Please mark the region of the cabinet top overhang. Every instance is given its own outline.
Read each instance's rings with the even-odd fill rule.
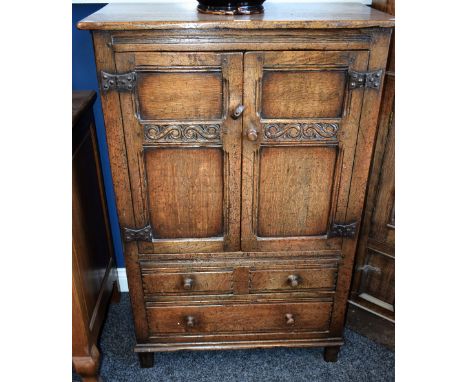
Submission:
[[[88,30],[139,30],[162,29],[210,29],[214,28],[225,29],[252,29],[301,28],[319,29],[346,28],[394,27],[394,17],[359,3],[272,3],[264,2],[265,14],[227,16],[204,14],[197,12],[197,1],[191,3],[161,3],[155,4],[145,3],[133,4],[111,3],[78,23],[78,28]]]

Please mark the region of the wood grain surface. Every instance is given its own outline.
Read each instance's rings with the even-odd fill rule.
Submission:
[[[126,30],[191,28],[195,25],[199,28],[265,29],[274,28],[348,28],[371,27],[390,27],[394,25],[394,17],[358,3],[332,3],[326,4],[314,3],[310,4],[298,3],[279,4],[266,2],[264,6],[265,10],[264,14],[236,16],[222,16],[202,14],[196,11],[196,3],[188,5],[179,3],[165,4],[123,4],[115,3],[108,5],[80,22],[77,26],[82,29]]]
[[[140,110],[140,117],[145,120],[208,120],[219,119],[222,117],[223,107],[222,74],[220,70],[216,73],[203,72],[199,73],[160,73],[162,72],[151,73],[143,72],[138,77],[138,102]],[[185,90],[181,93],[181,89]]]
[[[140,229],[149,225],[153,236],[149,240],[129,241],[124,247],[137,339],[136,351],[142,354],[143,366],[151,366],[148,352],[187,349],[224,349],[287,346],[325,346],[325,360],[335,361],[343,339],[343,327],[357,241],[357,237],[329,237],[333,225],[355,223],[359,230],[375,136],[382,88],[349,88],[349,73],[384,69],[394,17],[358,4],[266,4],[265,15],[224,17],[201,15],[192,6],[136,4],[132,5],[110,4],[77,25],[93,31],[98,72],[121,73],[133,72],[138,81],[134,91],[101,93],[120,225],[124,228]],[[379,279],[369,279],[369,288],[376,288]]]
[[[275,71],[266,71],[263,76],[262,103],[261,112],[263,118],[337,118],[341,117],[346,81],[347,70],[300,71],[290,70],[285,72]],[[286,98],[289,102],[284,102]]]
[[[222,235],[223,231],[223,160],[222,151],[216,148],[195,148],[191,149],[170,148],[147,150],[145,156],[151,222],[156,238],[189,238],[212,237]]]
[[[264,237],[309,236],[326,234],[327,230],[332,196],[333,178],[337,153],[335,147],[265,147],[260,154],[260,171],[259,182],[258,235]]]

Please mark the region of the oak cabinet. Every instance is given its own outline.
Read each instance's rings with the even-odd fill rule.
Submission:
[[[350,313],[348,317],[348,323],[353,329],[394,349],[395,315],[395,114],[395,52],[394,35],[392,35],[378,123],[378,130],[368,183],[369,189],[366,198],[358,244],[350,296]],[[374,0],[372,6],[395,15],[395,0]]]
[[[72,357],[73,366],[84,382],[99,382],[100,353],[97,346],[99,334],[105,319],[107,307],[111,296],[115,302],[119,296],[117,289],[117,273],[114,260],[114,250],[111,237],[107,206],[104,196],[104,190],[94,118],[92,108],[97,95],[94,91],[73,91],[72,100],[72,209],[73,213],[72,224]]]
[[[125,247],[125,256],[137,338],[136,349],[143,367],[152,365],[152,352],[159,351],[289,346],[324,346],[326,360],[334,360],[343,341],[343,322],[376,127],[385,64],[393,19],[385,14],[360,5],[288,5],[266,4],[264,15],[226,17],[196,14],[196,10],[172,4],[169,11],[154,4],[126,6],[111,4],[79,23],[79,28],[92,30],[118,210]]]

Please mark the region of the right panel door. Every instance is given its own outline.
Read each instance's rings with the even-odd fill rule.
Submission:
[[[242,251],[341,250],[342,239],[329,234],[335,224],[345,224],[346,213],[353,168],[353,163],[361,113],[363,88],[349,91],[350,71],[362,72],[367,70],[368,51],[296,51],[292,52],[249,52],[245,54],[244,100],[245,108],[243,124],[244,132],[242,174]]]

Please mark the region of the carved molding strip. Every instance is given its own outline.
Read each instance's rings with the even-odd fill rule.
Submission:
[[[251,30],[227,30],[223,31],[210,29],[206,30],[193,30],[188,35],[185,30],[162,30],[141,31],[136,35],[125,35],[119,32],[112,36],[112,42],[113,48],[118,51],[135,49],[130,46],[138,43],[140,49],[148,50],[155,49],[152,45],[162,44],[167,47],[180,49],[181,44],[185,45],[194,44],[200,45],[211,44],[240,44],[261,45],[268,41],[275,44],[286,44],[290,45],[299,44],[315,45],[324,46],[350,44],[354,44],[354,49],[359,48],[363,49],[368,47],[372,37],[362,31],[349,30],[346,35],[336,30],[327,30],[326,32],[315,30],[264,30],[260,32]]]
[[[221,124],[207,124],[209,125],[195,124],[159,125],[144,125],[145,142],[200,142],[221,143]]]
[[[265,140],[289,141],[328,140],[336,140],[337,133],[339,129],[339,125],[336,123],[275,123],[271,124],[263,124],[264,136]]]

